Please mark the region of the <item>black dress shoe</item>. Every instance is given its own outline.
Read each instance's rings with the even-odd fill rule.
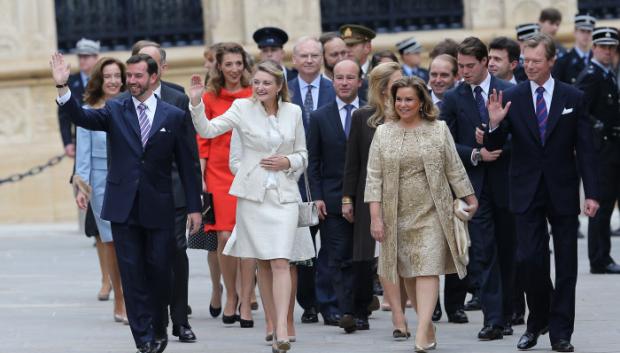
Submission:
[[[447,314],[448,318],[448,321],[452,323],[460,323],[458,324],[465,323],[469,323],[468,318],[466,314],[463,309],[459,309],[453,313],[449,313]]]
[[[524,315],[523,313],[513,313],[511,320],[511,325],[514,326],[523,325],[525,324]]]
[[[590,272],[593,274],[620,274],[620,265],[617,264],[612,262],[613,263],[611,263],[604,267],[591,267]]]
[[[334,314],[330,315],[322,315],[323,317],[324,325],[331,326],[339,326],[340,317],[337,315]]]
[[[478,334],[478,339],[484,341],[489,341],[494,340],[503,339],[503,328],[498,326],[493,325],[491,326],[484,326]]]
[[[531,348],[535,346],[540,335],[543,334],[543,335],[547,333],[548,331],[548,327],[546,327],[540,331],[535,333],[527,331],[522,335],[518,342],[517,347],[520,350],[526,350]]]
[[[440,303],[438,301],[434,310],[432,317],[432,321],[435,322],[441,320],[442,315],[442,311]]]
[[[552,350],[558,352],[574,352],[574,347],[569,341],[564,339],[561,339],[557,342],[552,344]]]
[[[356,331],[356,320],[353,315],[349,314],[344,314],[340,320],[339,325],[339,327],[344,329],[345,333],[352,333]]]
[[[514,331],[512,327],[511,323],[506,323],[504,326],[503,331],[504,332],[502,332],[504,336],[509,336],[513,335]]]
[[[471,300],[466,303],[465,302],[464,309],[466,311],[474,311],[481,310],[481,306],[480,299],[477,295],[473,295],[475,296],[472,296]]]
[[[367,317],[359,317],[357,318],[356,319],[356,329],[359,330],[369,330],[369,322]]]
[[[301,322],[304,323],[317,323],[318,321],[318,316],[316,311],[314,307],[304,310],[304,311],[301,317]]]
[[[196,341],[196,337],[194,333],[189,325],[173,325],[172,330],[172,335],[178,337],[180,342],[194,342]]]
[[[169,337],[165,336],[164,337],[158,338],[155,339],[153,347],[151,351],[153,353],[160,353],[164,352],[164,351],[167,346],[168,342],[168,338]]]
[[[153,343],[149,342],[146,343],[141,345],[137,347],[138,349],[136,353],[152,353],[153,351],[153,347],[154,347]]]

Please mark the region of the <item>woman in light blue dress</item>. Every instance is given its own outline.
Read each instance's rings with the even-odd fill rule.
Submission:
[[[75,198],[79,207],[85,209],[89,202],[95,217],[99,234],[97,238],[97,246],[103,249],[100,254],[102,264],[109,274],[114,292],[114,321],[119,322],[127,322],[127,318],[120,279],[110,222],[101,218],[101,213],[104,197],[108,167],[106,133],[101,131],[91,131],[78,127],[76,131],[76,169],[75,173],[85,184],[89,185],[92,190],[89,195],[80,190]],[[94,68],[85,92],[84,99],[87,108],[102,108],[107,100],[113,98],[125,89],[125,69],[124,64],[116,59],[105,57],[99,60]]]

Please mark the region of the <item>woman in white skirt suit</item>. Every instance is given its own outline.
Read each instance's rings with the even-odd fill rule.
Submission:
[[[204,88],[200,75],[192,75],[190,93],[190,109],[195,128],[199,135],[205,138],[211,138],[236,128],[244,151],[229,194],[238,197],[236,225],[224,251],[225,255],[257,259],[261,278],[265,310],[269,316],[276,318],[275,337],[272,348],[275,353],[290,350],[287,328],[287,316],[291,292],[291,279],[289,271],[289,261],[305,260],[314,257],[314,249],[308,228],[297,229],[298,203],[302,200],[296,183],[307,164],[307,154],[301,109],[288,101],[288,91],[281,67],[271,60],[258,64],[252,80],[253,98],[237,99],[227,112],[216,118],[209,120],[204,116],[204,107],[201,99]]]

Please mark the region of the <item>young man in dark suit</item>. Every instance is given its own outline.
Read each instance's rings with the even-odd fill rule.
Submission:
[[[353,244],[353,224],[343,217],[342,212],[343,182],[347,140],[350,131],[352,114],[361,104],[357,94],[361,83],[361,69],[357,63],[348,59],[338,63],[334,68],[334,77],[333,84],[337,97],[330,103],[311,113],[309,133],[307,137],[308,159],[308,173],[311,192],[319,211],[321,235],[321,251],[327,250],[328,266],[335,290],[338,303],[338,309],[341,316],[340,325],[348,334],[357,329],[357,318],[361,329],[368,329],[368,302],[356,308],[353,293],[354,283],[354,276],[352,260]],[[368,280],[373,278],[369,275]]]
[[[580,208],[578,174],[582,177],[585,193],[584,214],[589,217],[594,217],[598,209],[598,184],[595,166],[597,159],[592,140],[593,131],[584,108],[583,93],[567,84],[553,79],[551,71],[555,61],[555,46],[551,37],[539,33],[524,43],[525,70],[529,80],[498,94],[494,91],[489,98],[489,128],[485,136],[484,146],[489,150],[502,149],[510,133],[512,146],[510,170],[510,208],[515,214],[517,238],[517,264],[524,272],[524,286],[530,310],[527,322],[527,329],[516,346],[520,349],[529,349],[536,345],[538,336],[549,331],[552,350],[560,352],[571,352],[575,350],[570,342],[574,327],[575,303],[575,292],[577,276],[577,225]],[[553,235],[556,280],[554,289],[550,279],[549,238],[547,222],[551,224]]]
[[[174,163],[172,171],[173,192],[175,204],[175,240],[176,249],[173,263],[170,311],[170,315],[172,322],[172,334],[182,342],[192,342],[196,340],[196,336],[192,330],[188,318],[189,307],[188,298],[189,263],[186,251],[187,247],[186,229],[187,209],[183,186],[179,174],[177,164]],[[186,115],[184,122],[185,133],[187,141],[191,144],[192,152],[191,157],[194,161],[196,177],[201,180],[201,173],[196,143],[194,143],[196,134],[188,107],[190,99],[185,95],[181,86],[176,87],[160,79],[167,68],[166,57],[166,51],[157,43],[151,42],[140,49],[138,53],[150,55],[158,64],[159,70],[158,79],[155,84],[153,91],[156,97],[184,111]],[[167,325],[167,319],[164,327],[159,329],[165,332]],[[164,316],[168,317],[167,307]]]
[[[200,183],[196,176],[190,141],[186,139],[184,124],[186,117],[185,112],[155,97],[152,90],[158,78],[158,65],[149,55],[139,54],[127,59],[127,83],[132,97],[108,101],[103,109],[82,109],[67,87],[69,68],[61,54],[54,54],[50,63],[58,92],[57,102],[73,123],[88,129],[106,131],[108,138],[108,150],[110,163],[103,209],[102,218],[111,221],[114,240],[123,286],[128,317],[134,339],[140,353],[162,353],[167,344],[167,333],[158,331],[166,320],[163,309],[169,302],[171,272],[175,238],[174,234],[175,214],[171,179],[173,159],[177,164],[184,189],[192,232],[197,232],[201,222],[199,193]]]
[[[476,130],[488,125],[489,119],[486,106],[489,94],[494,90],[503,91],[513,85],[492,76],[488,70],[488,51],[484,43],[478,38],[468,37],[460,44],[458,50],[458,65],[463,81],[454,89],[444,95],[440,118],[446,122],[454,138],[457,151],[466,169],[480,204],[478,211],[469,223],[469,230],[471,241],[469,273],[479,285],[479,295],[484,318],[483,327],[477,337],[482,340],[493,340],[503,338],[503,334],[512,334],[509,324],[512,313],[512,284],[515,242],[513,217],[508,208],[508,164],[510,156],[510,145],[503,146],[500,150],[491,152],[482,145],[482,139],[477,137]]]
[[[298,72],[298,76],[288,82],[288,85],[292,103],[297,104],[302,110],[303,123],[307,137],[309,130],[310,113],[333,101],[335,94],[332,82],[321,75],[322,51],[321,43],[317,39],[309,37],[302,37],[296,43],[293,50],[293,62]],[[326,252],[320,249],[313,266],[297,265],[298,277],[297,299],[304,312],[301,318],[301,323],[313,323],[318,322],[317,310],[321,312],[326,325],[337,325],[340,318],[337,308],[337,302],[331,279],[330,281]],[[307,200],[304,181],[302,177],[299,182],[300,191],[303,201]],[[310,228],[313,241],[318,231],[318,226]],[[317,278],[324,281],[316,283]]]

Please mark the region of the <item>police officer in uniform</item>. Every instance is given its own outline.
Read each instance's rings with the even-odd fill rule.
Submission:
[[[540,33],[540,25],[537,23],[527,23],[516,26],[516,30],[517,40],[519,42],[521,49],[521,55],[519,59],[519,63],[513,72],[515,78],[518,83],[529,79],[526,76],[523,64],[523,46],[525,41],[530,38],[539,33]]]
[[[257,45],[260,50],[260,56],[261,60],[273,60],[279,64],[280,64],[285,75],[285,81],[287,82],[297,77],[297,71],[294,69],[288,69],[283,63],[285,53],[282,46],[288,41],[288,34],[283,30],[276,27],[264,27],[255,31],[253,35],[253,39],[257,44]]]
[[[612,68],[612,59],[619,42],[617,29],[610,27],[599,27],[593,29],[593,58],[585,70],[578,76],[575,86],[584,92],[584,100],[588,112],[594,126],[595,136],[595,147],[599,155],[598,166],[600,185],[600,208],[595,217],[590,219],[588,226],[588,251],[590,263],[590,272],[594,274],[620,274],[620,267],[610,256],[611,245],[610,236],[610,221],[616,199],[620,189],[620,108],[617,79]]]
[[[412,37],[396,43],[396,47],[402,59],[402,67],[403,75],[408,76],[415,76],[421,78],[424,82],[428,83],[429,79],[429,71],[420,67],[421,59],[422,45],[414,38]]]
[[[588,49],[592,40],[592,31],[596,23],[596,19],[588,14],[577,14],[574,19],[575,25],[575,45],[567,54],[562,57],[557,59],[553,69],[552,76],[556,79],[572,85],[576,82],[578,76],[586,67],[592,57],[592,52]]]

